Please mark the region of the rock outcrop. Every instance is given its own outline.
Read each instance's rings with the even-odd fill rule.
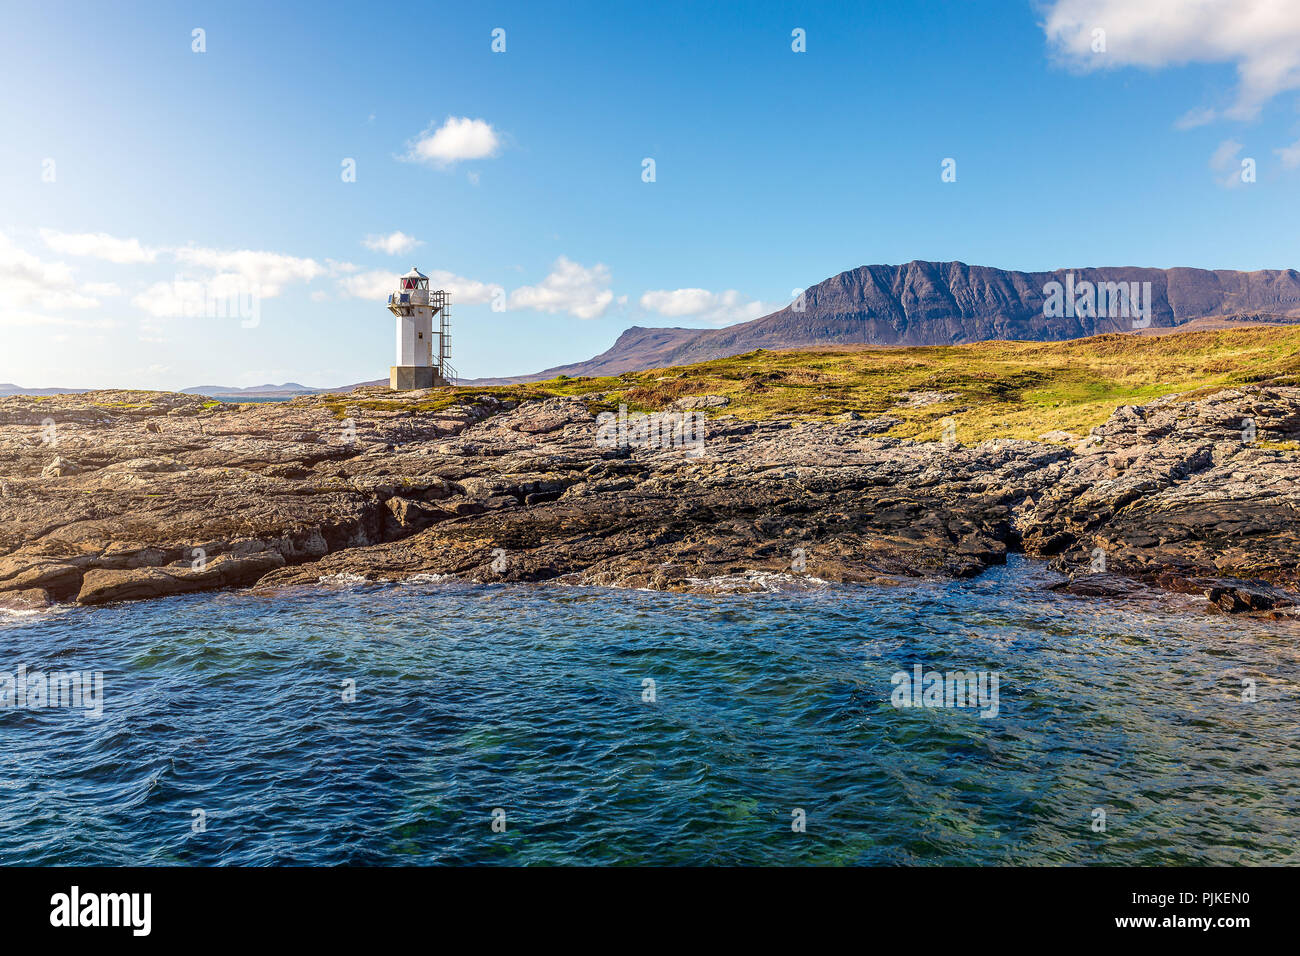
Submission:
[[[802,577],[841,582],[883,582],[928,575],[973,576],[1016,549],[1052,561],[1072,593],[1123,596],[1150,587],[1204,594],[1209,608],[1227,612],[1288,613],[1300,589],[1300,445],[1300,388],[1250,387],[1192,399],[1169,398],[1119,410],[1082,442],[921,443],[882,436],[882,419],[746,421],[711,403],[703,446],[672,447],[668,431],[632,427],[621,446],[600,433],[593,396],[512,403],[484,394],[445,409],[421,393],[401,399],[379,391],[247,406],[166,393],[94,393],[0,400],[0,609],[36,610],[52,601],[109,602],[225,587],[310,585],[339,576],[385,581],[435,573],[486,581],[539,581],[677,590],[747,589]]]

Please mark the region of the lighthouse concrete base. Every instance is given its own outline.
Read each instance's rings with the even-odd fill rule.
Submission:
[[[392,390],[398,391],[430,388],[443,383],[436,367],[430,366],[425,367],[417,366],[395,366],[390,368],[390,386]]]

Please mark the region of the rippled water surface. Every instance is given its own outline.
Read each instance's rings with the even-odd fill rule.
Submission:
[[[1300,862],[1300,628],[1202,613],[1195,606],[1076,598],[1040,591],[1046,572],[1016,560],[974,581],[889,588],[831,588],[732,596],[691,596],[573,588],[425,583],[260,596],[230,592],[0,621],[0,670],[102,670],[106,687],[102,720],[68,709],[0,709],[0,860],[6,863],[381,864],[488,863],[1154,864]],[[985,720],[973,709],[895,709],[890,675],[919,663],[933,669],[997,671],[1000,714]],[[1106,832],[1094,832],[1094,807],[1106,811]],[[806,814],[807,833],[791,830],[796,808]],[[1243,702],[1243,681],[1255,681],[1257,702]],[[491,828],[496,808],[505,812],[505,832]],[[345,681],[356,681],[355,701],[342,700]]]

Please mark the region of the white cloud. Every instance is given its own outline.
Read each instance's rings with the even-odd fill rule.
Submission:
[[[243,250],[226,251],[203,247],[187,246],[171,250],[177,262],[212,273],[205,276],[179,276],[171,282],[156,282],[131,300],[133,304],[155,317],[207,315],[210,311],[242,307],[251,311],[262,300],[280,295],[287,284],[309,281],[328,272],[327,268],[314,260],[265,251]]]
[[[60,262],[46,262],[14,245],[5,234],[0,233],[0,306],[15,309],[34,307],[44,309],[83,309],[96,307],[100,303],[74,280],[72,267]]]
[[[295,257],[272,252],[248,250],[224,251],[208,248],[188,246],[174,250],[176,261],[211,270],[220,275],[236,276],[248,286],[254,287],[262,298],[278,296],[286,284],[309,281],[326,273],[327,269],[313,259]]]
[[[139,341],[151,344],[164,344],[170,341],[166,336],[162,323],[150,318],[140,319],[137,335]]]
[[[707,290],[698,288],[684,288],[675,290],[656,290],[648,291],[641,296],[639,302],[643,309],[671,317],[699,314],[712,306],[715,300],[715,294]]]
[[[65,233],[43,227],[40,232],[43,241],[53,251],[68,255],[91,257],[119,264],[151,263],[156,260],[159,251],[146,248],[135,238],[120,238],[104,233]]]
[[[440,128],[435,129],[431,126],[409,145],[409,151],[403,158],[409,161],[423,162],[446,166],[465,160],[488,158],[497,155],[501,145],[500,135],[491,125],[482,119],[458,118],[449,116]]]
[[[1243,148],[1242,144],[1232,139],[1228,139],[1221,142],[1209,159],[1209,167],[1220,172],[1235,164],[1237,156]]]
[[[614,301],[614,295],[609,286],[611,279],[609,267],[599,263],[589,269],[562,256],[553,264],[551,273],[538,285],[522,287],[510,293],[509,306],[513,309],[530,309],[551,313],[567,312],[582,320],[602,317]]]
[[[1279,157],[1282,164],[1285,168],[1292,169],[1300,167],[1300,139],[1289,146],[1273,150]]]
[[[1159,68],[1197,62],[1235,64],[1239,78],[1234,101],[1221,115],[1231,119],[1252,119],[1273,96],[1300,88],[1300,4],[1292,0],[1055,0],[1048,5],[1043,29],[1056,54],[1066,63],[1086,70],[1132,66]],[[1218,115],[1215,110],[1201,109],[1190,112],[1181,122],[1199,125]],[[1096,29],[1105,30],[1106,50],[1100,53],[1092,51]]]
[[[770,305],[744,296],[736,290],[728,290],[718,293],[698,288],[685,288],[674,290],[653,290],[645,292],[640,298],[639,303],[642,309],[672,318],[693,317],[718,325],[727,325],[751,320],[760,317],[778,309],[779,305]]]
[[[451,293],[453,306],[457,304],[485,304],[491,301],[495,290],[501,287],[458,276],[445,270],[435,270],[428,273],[431,289],[441,289]],[[346,277],[338,282],[340,293],[352,298],[386,301],[388,295],[397,290],[398,273],[390,270],[373,270]]]
[[[339,281],[339,289],[343,295],[354,298],[386,301],[388,295],[397,289],[398,272],[389,270],[375,270],[351,275]]]
[[[105,318],[71,318],[28,312],[19,312],[6,310],[0,313],[0,327],[8,328],[27,329],[38,327],[57,327],[81,329],[94,329],[105,330],[119,328],[122,324],[117,320]]]
[[[241,302],[251,309],[254,302],[267,295],[243,276],[236,273],[221,273],[202,279],[177,279],[171,282],[158,282],[151,285],[143,292],[132,298],[131,303],[157,318],[191,317],[215,314],[227,315],[232,310],[238,310]]]
[[[440,288],[452,293],[453,303],[474,304],[485,304],[490,302],[495,291],[500,290],[501,287],[462,277],[440,270],[435,270],[429,273],[431,288]]]
[[[361,241],[366,248],[392,256],[405,254],[423,243],[415,238],[400,231],[396,231],[387,235],[370,235]]]
[[[1243,185],[1241,160],[1237,157],[1243,148],[1242,144],[1232,139],[1222,141],[1209,159],[1208,166],[1219,174],[1219,184],[1226,188],[1233,189]]]
[[[1177,120],[1174,125],[1176,129],[1187,130],[1206,125],[1214,121],[1218,115],[1215,110],[1208,108],[1193,108]]]

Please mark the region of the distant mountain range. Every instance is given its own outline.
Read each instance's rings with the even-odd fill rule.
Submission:
[[[630,328],[605,352],[589,360],[508,379],[480,379],[477,384],[542,380],[559,375],[605,375],[705,361],[755,350],[843,344],[900,345],[944,345],[996,339],[1047,341],[1084,337],[1105,332],[1135,332],[1132,316],[1082,315],[1071,306],[1064,314],[1050,315],[1048,284],[1080,291],[1085,283],[1135,283],[1140,295],[1150,290],[1150,302],[1131,302],[1133,308],[1149,306],[1150,331],[1203,326],[1207,321],[1288,323],[1300,321],[1300,274],[1293,270],[1232,271],[1173,268],[1102,267],[1044,272],[1018,272],[954,262],[915,261],[902,265],[871,265],[849,270],[807,289],[800,311],[793,305],[758,319],[720,329]]]
[[[279,385],[269,384],[247,387],[206,385],[182,389],[180,393],[205,396],[219,399],[238,401],[287,399],[300,395],[307,395],[331,392],[346,392],[363,385],[387,385],[388,379],[331,388],[316,388],[293,383]],[[0,396],[19,395],[43,395],[80,393],[93,390],[85,388],[25,388],[8,383],[0,385]]]
[[[328,390],[305,386],[295,383],[286,383],[281,385],[267,384],[242,388],[225,386],[207,385],[188,388],[181,390],[184,394],[200,395],[217,398],[289,398],[299,395],[315,394]]]
[[[1102,267],[1044,272],[1018,272],[954,262],[915,261],[902,265],[870,265],[847,271],[807,289],[801,302],[754,320],[718,329],[656,328],[632,327],[623,332],[611,348],[589,360],[554,367],[530,375],[462,380],[462,384],[485,385],[544,380],[558,375],[595,376],[699,362],[755,350],[848,344],[891,345],[947,345],[994,339],[1061,340],[1109,332],[1158,332],[1246,322],[1300,323],[1300,274],[1293,270],[1236,271],[1171,268]],[[184,392],[231,400],[271,400],[324,392],[346,392],[360,385],[384,385],[387,379],[338,387],[315,388],[293,383],[249,387],[197,386]],[[1143,312],[1137,329],[1131,315],[1113,315],[1106,309],[1075,309],[1075,295],[1085,288],[1122,283],[1136,295],[1129,312]],[[0,384],[0,395],[44,395],[88,389],[28,389]],[[1060,299],[1052,302],[1052,283],[1060,284]]]
[[[79,393],[91,390],[82,388],[25,388],[9,383],[0,383],[0,397],[15,395],[29,395],[36,396]]]
[[[268,384],[243,388],[207,385],[183,389],[182,393],[200,395],[219,399],[244,400],[263,400],[292,398],[296,396],[327,393],[348,392],[360,386],[387,385],[390,380],[384,379],[336,387],[320,388],[306,386],[295,383],[287,383],[280,385]]]

